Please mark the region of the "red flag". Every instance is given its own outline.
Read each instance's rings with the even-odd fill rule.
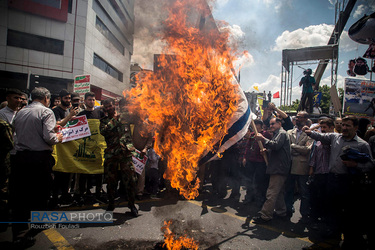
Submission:
[[[273,94],[273,98],[280,98],[279,91]]]

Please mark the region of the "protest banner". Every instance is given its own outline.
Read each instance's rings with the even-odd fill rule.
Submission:
[[[91,79],[90,75],[79,75],[74,77],[74,82],[73,91],[77,93],[81,96],[83,96],[85,93],[90,92],[90,83],[91,85],[90,79]]]
[[[142,158],[141,155],[141,151],[140,151],[136,149],[135,150],[134,154],[133,152],[132,160],[135,170],[136,173],[141,175],[145,167],[148,158],[145,154]]]
[[[343,114],[347,115],[351,115],[367,117],[375,117],[375,82],[373,81],[361,79],[353,78],[345,78],[345,88],[344,97]]]
[[[53,154],[55,158],[56,163],[53,169],[54,171],[72,173],[95,174],[103,174],[104,172],[103,166],[104,160],[104,151],[106,147],[105,139],[100,133],[99,127],[100,123],[100,120],[94,119],[87,119],[89,130],[91,131],[91,135],[83,138],[77,139],[64,143],[55,145]]]
[[[74,119],[70,120],[62,129],[61,132],[63,136],[62,144],[63,143],[70,141],[75,140],[86,137],[91,135],[91,134],[86,115],[82,115],[84,116],[79,116]]]

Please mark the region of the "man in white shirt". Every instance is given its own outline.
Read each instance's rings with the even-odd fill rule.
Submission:
[[[24,98],[24,93],[21,91],[17,89],[9,89],[6,93],[7,106],[4,108],[0,110],[0,119],[7,121],[10,124],[12,124],[14,118],[17,112],[21,106],[21,104]]]
[[[14,120],[15,131],[18,135],[18,139],[15,143],[16,154],[14,162],[11,167],[10,188],[13,221],[18,222],[12,225],[13,237],[13,241],[21,244],[32,243],[28,234],[22,235],[22,231],[27,229],[27,224],[21,223],[29,220],[31,211],[46,211],[52,180],[52,168],[54,164],[54,159],[52,156],[52,145],[56,144],[62,141],[62,134],[55,133],[56,120],[52,110],[48,108],[51,96],[49,91],[45,88],[35,88],[31,93],[33,103],[20,110]]]

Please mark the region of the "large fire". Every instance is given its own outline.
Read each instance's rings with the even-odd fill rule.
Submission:
[[[174,233],[170,230],[170,226],[172,222],[170,221],[166,222],[165,220],[162,230],[164,230],[164,243],[163,247],[165,247],[170,250],[178,250],[183,248],[186,249],[198,249],[199,245],[195,240],[186,236],[181,236],[177,238]]]
[[[158,59],[157,68],[154,73],[148,74],[140,80],[138,85],[126,94],[134,99],[130,109],[134,112],[138,113],[142,120],[147,121],[147,126],[155,135],[155,150],[167,163],[167,169],[163,177],[170,180],[172,187],[178,189],[186,199],[193,199],[198,196],[199,180],[196,176],[200,158],[208,152],[219,149],[213,146],[222,140],[227,133],[228,123],[236,110],[239,98],[237,85],[233,83],[233,62],[235,58],[233,51],[228,47],[228,32],[219,32],[214,22],[209,22],[212,18],[206,0],[177,0],[168,7],[169,17],[164,21],[165,28],[161,38],[168,44]]]

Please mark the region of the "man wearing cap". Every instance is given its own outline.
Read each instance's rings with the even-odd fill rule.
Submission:
[[[84,110],[85,109],[81,107],[81,98],[79,94],[75,92],[74,91],[71,95],[71,100],[72,108],[78,107],[78,112],[80,112]],[[84,106],[83,104],[82,106]]]
[[[313,98],[314,90],[316,82],[315,83],[315,78],[311,76],[312,72],[312,70],[310,69],[308,69],[303,72],[305,76],[302,78],[299,84],[299,86],[303,86],[302,92],[301,103],[301,109],[299,110],[305,110],[305,108],[307,112],[311,114],[313,111]],[[306,107],[306,102],[308,102],[308,105],[309,107],[307,111]]]

